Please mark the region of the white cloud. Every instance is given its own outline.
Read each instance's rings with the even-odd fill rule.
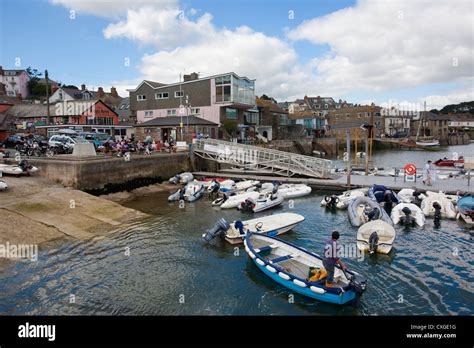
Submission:
[[[322,17],[306,21],[288,33],[289,38],[295,40],[307,40],[315,44],[329,44],[332,54],[314,60],[318,74],[317,80],[329,85],[340,84],[355,90],[381,91],[396,88],[414,87],[431,83],[453,82],[472,77],[474,71],[472,22],[473,11],[472,2],[468,0],[454,1],[423,1],[401,0],[394,1],[360,0],[354,7],[343,9]]]

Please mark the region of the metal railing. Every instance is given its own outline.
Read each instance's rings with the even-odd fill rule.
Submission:
[[[203,158],[213,160],[221,163],[232,164],[242,168],[266,170],[272,173],[289,177],[295,174],[318,178],[325,178],[329,176],[332,165],[332,161],[309,156],[302,155],[260,147],[235,143],[213,139],[197,139],[194,148],[194,153]]]

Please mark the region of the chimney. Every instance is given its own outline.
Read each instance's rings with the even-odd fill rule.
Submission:
[[[105,95],[105,94],[102,87],[98,87],[98,89],[97,93],[99,98],[103,98]]]
[[[110,93],[112,97],[117,98],[119,97],[115,87],[111,87]]]
[[[184,82],[195,80],[197,80],[199,78],[199,74],[195,72],[192,73],[188,75],[184,75],[183,78]]]
[[[85,84],[82,84],[81,86],[81,90],[84,91],[86,90],[86,88]]]
[[[59,89],[58,85],[52,85],[51,88],[51,95],[57,90]]]

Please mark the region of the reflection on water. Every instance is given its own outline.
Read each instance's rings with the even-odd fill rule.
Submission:
[[[84,242],[69,243],[40,253],[38,262],[25,261],[9,265],[0,275],[0,314],[132,314],[141,315],[164,314],[176,315],[187,314],[230,315],[234,314],[349,315],[463,314],[474,315],[472,230],[464,224],[454,221],[442,221],[441,228],[435,230],[431,219],[424,228],[397,228],[397,238],[392,252],[388,255],[365,255],[364,260],[346,259],[345,264],[368,277],[368,288],[358,305],[338,306],[318,302],[295,294],[293,303],[289,302],[289,292],[259,271],[247,256],[242,247],[238,249],[218,241],[209,246],[200,240],[201,234],[221,216],[230,221],[242,216],[237,210],[221,210],[214,208],[205,200],[186,205],[185,209],[178,209],[177,205],[166,203],[167,194],[158,194],[131,202],[127,205],[148,212],[152,217],[129,226],[106,238]],[[357,230],[350,225],[345,211],[328,212],[318,205],[325,193],[316,191],[315,194],[295,201],[294,211],[305,216],[306,220],[282,238],[320,253],[332,230],[340,230],[342,243],[355,243]],[[267,215],[290,210],[287,203],[282,208],[262,214]],[[71,295],[75,295],[75,303],[70,303]]]

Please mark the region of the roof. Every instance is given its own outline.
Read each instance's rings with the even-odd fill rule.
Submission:
[[[297,112],[289,115],[289,118],[294,120],[299,119],[314,119],[312,118],[321,119],[326,119],[322,116],[320,116],[310,111],[303,111],[301,112]]]
[[[91,95],[95,100],[97,92],[93,91],[76,89],[72,88],[59,88],[62,90],[67,94],[73,98],[76,99],[82,99],[82,94],[86,92],[91,94]]]
[[[127,91],[131,92],[134,92],[138,90],[142,85],[142,84],[146,83],[152,87],[152,88],[156,89],[164,87],[176,86],[180,85],[184,85],[189,83],[193,83],[198,81],[202,81],[222,76],[228,75],[232,75],[240,79],[244,79],[248,81],[255,81],[255,79],[252,80],[245,76],[240,76],[233,72],[229,72],[221,74],[213,75],[196,79],[195,79],[188,81],[183,81],[174,83],[166,84],[158,82],[156,82],[148,80],[144,80],[134,89],[130,89]]]
[[[359,120],[361,121],[356,121],[348,122],[333,124],[330,125],[331,129],[341,129],[354,128],[358,128],[363,125],[367,123],[362,121],[364,120]]]
[[[256,103],[257,107],[268,108],[272,112],[288,114],[288,111],[285,110],[280,107],[276,104],[271,101],[272,100],[267,100],[259,98],[256,98]]]
[[[7,122],[8,124],[9,120],[13,120],[13,117],[5,113],[0,113],[0,130],[5,131],[3,130],[7,130],[10,128],[7,126]]]
[[[2,69],[4,77],[5,76],[14,76],[22,74],[23,72],[26,73],[27,73],[26,70],[22,69]],[[5,74],[5,72],[7,72],[10,74]]]
[[[354,106],[346,107],[339,109],[332,110],[328,113],[331,114],[340,114],[353,113],[366,112],[370,112],[374,111],[376,112],[380,112],[382,108],[379,106],[363,105],[365,106]]]
[[[82,101],[75,100],[73,101],[67,101],[65,107],[59,109],[57,106],[63,103],[50,104],[50,116],[63,116],[61,115],[70,116],[80,115],[87,110],[91,104],[94,105],[99,102],[103,104],[112,111],[116,112],[106,104],[100,100],[96,100]],[[47,117],[47,105],[43,104],[19,104],[13,106],[5,112],[5,113],[17,118],[22,118]],[[71,115],[69,105],[74,104],[74,108],[77,112]],[[57,110],[61,110],[65,112],[57,112]]]
[[[424,111],[420,112],[421,119],[422,118],[426,120],[431,120],[438,121],[436,120],[442,121],[446,120],[447,121],[451,120],[451,118],[449,115],[443,114],[437,114],[427,111]]]
[[[474,114],[468,113],[463,113],[459,114],[454,114],[450,115],[450,121],[465,122],[474,122]]]
[[[194,125],[217,126],[218,124],[192,115],[190,116],[177,116],[157,117],[143,123],[136,125],[136,127],[147,127],[154,126],[152,127],[171,126],[179,126],[181,121],[185,124]]]
[[[130,108],[130,98],[128,97],[121,99],[120,105],[119,103],[115,108],[115,111],[118,115],[120,120],[124,119],[128,120],[130,116],[131,113]]]

